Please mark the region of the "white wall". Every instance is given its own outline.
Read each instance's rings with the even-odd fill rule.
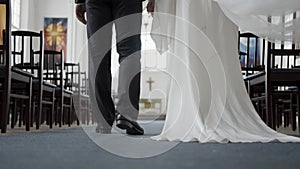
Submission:
[[[82,70],[86,70],[87,66],[87,60],[86,53],[82,53],[82,47],[86,42],[86,32],[85,27],[76,20],[75,15],[75,5],[73,0],[22,0],[22,4],[21,13],[22,13],[21,20],[21,25],[20,29],[39,31],[44,29],[44,17],[61,18],[68,18],[67,46],[67,62],[79,62],[83,64],[81,64]],[[79,59],[79,54],[81,56]]]
[[[44,22],[44,17],[51,17],[68,18],[67,52],[67,62],[80,62],[81,66],[81,70],[88,71],[87,67],[88,63],[87,58],[87,50],[86,45],[87,41],[86,30],[85,26],[79,22],[77,20],[75,16],[75,7],[74,0],[22,0],[21,19],[21,24],[20,29],[38,31],[43,30]],[[162,68],[166,68],[166,59],[160,60],[156,58],[163,58],[163,56],[157,56],[153,53],[153,49],[155,49],[154,43],[148,41],[152,41],[151,40],[149,35],[147,38],[148,40],[146,45],[144,40],[142,40],[143,46],[143,50],[152,50],[152,52],[148,52],[142,56],[142,62],[144,69],[142,73],[141,88],[141,98],[161,98],[163,99],[162,103],[164,108],[166,103],[165,96],[167,92],[168,86],[168,76],[158,70],[154,71],[149,71],[146,67],[156,68],[154,67]],[[118,88],[116,85],[118,65],[118,55],[114,48],[113,53],[112,72],[115,77],[113,81],[114,89]],[[150,76],[155,81],[153,84],[153,90],[149,92],[149,84],[145,82],[149,79]],[[146,28],[143,27],[143,32],[150,32],[151,24]],[[152,65],[158,62],[158,65]],[[150,18],[146,16],[146,20]]]

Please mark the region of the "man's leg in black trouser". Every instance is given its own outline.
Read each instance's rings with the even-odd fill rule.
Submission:
[[[111,73],[111,54],[112,26],[113,17],[112,14],[112,5],[111,0],[87,0],[86,7],[87,5],[87,28],[89,40],[89,71],[90,83],[91,87],[90,94],[93,98],[94,95],[96,101],[92,101],[92,107],[93,114],[97,121],[99,128],[105,130],[110,129],[114,121],[115,115],[115,108],[114,103],[111,96],[111,84],[112,80]]]
[[[141,55],[141,42],[140,35],[141,31],[142,13],[142,0],[112,0],[113,4],[113,13],[112,11],[117,37],[117,50],[119,54],[119,64],[120,62],[119,75],[118,92],[119,100],[117,106],[117,111],[124,116],[129,119],[135,121],[137,120],[139,109],[140,87],[140,79],[141,65],[140,61]]]

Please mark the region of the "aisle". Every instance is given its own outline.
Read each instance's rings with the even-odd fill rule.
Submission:
[[[259,144],[261,143],[247,144],[213,144],[183,143],[178,145],[168,152],[155,157],[144,159],[133,159],[123,158],[106,152],[96,145],[89,139],[81,128],[68,129],[55,131],[47,131],[31,133],[20,133],[16,134],[0,135],[0,169],[43,169],[59,169],[61,168],[72,169],[143,169],[162,168],[166,169],[187,168],[199,168],[207,169],[212,168],[229,169],[236,168],[277,169],[288,168],[290,169],[299,168],[300,164],[299,158],[300,156],[300,144],[286,143],[288,144],[277,143]],[[159,133],[163,122],[156,122],[145,126],[146,130],[149,134],[147,136]],[[123,134],[115,134],[121,137]]]

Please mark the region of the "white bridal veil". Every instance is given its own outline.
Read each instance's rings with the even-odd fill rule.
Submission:
[[[251,31],[261,36],[276,40],[299,40],[299,20],[295,17],[289,18],[290,14],[300,9],[300,4],[298,0],[251,0],[247,1],[243,0],[157,0],[152,28],[152,37],[159,52],[168,52],[168,71],[172,80],[169,92],[167,114],[165,125],[161,134],[152,138],[156,140],[212,142],[210,141],[225,142],[268,142],[276,139],[283,142],[292,141],[300,141],[300,139],[280,134],[266,126],[257,114],[249,98],[244,86],[238,56],[238,26],[243,29]],[[269,16],[284,18],[274,24],[269,22]]]

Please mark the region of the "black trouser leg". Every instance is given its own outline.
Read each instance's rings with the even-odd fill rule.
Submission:
[[[93,109],[93,112],[97,120],[98,125],[102,128],[107,128],[111,127],[114,121],[115,113],[115,109],[113,101],[111,97],[111,83],[112,79],[111,74],[111,54],[110,50],[111,46],[112,30],[112,20],[113,22],[111,0],[88,0],[86,6],[87,4],[87,28],[89,40],[89,59],[92,60],[88,62],[94,65],[89,65],[90,69],[90,73],[97,73],[93,78],[94,79],[90,79],[92,87],[94,87],[92,91],[97,103],[98,109]]]
[[[141,67],[140,62],[140,55],[141,44],[140,37],[142,4],[141,0],[87,0],[87,25],[89,41],[89,67],[89,75],[96,74],[94,77],[94,85],[93,83],[93,79],[90,79],[91,83],[91,86],[95,86],[91,94],[95,96],[97,104],[101,114],[97,114],[97,110],[93,110],[99,124],[105,128],[113,124],[115,114],[114,113],[115,110],[113,101],[111,97],[111,61],[111,54],[110,50],[111,46],[112,30],[112,25],[110,22],[117,19],[114,23],[116,28],[117,38],[117,49],[120,56],[119,83],[118,95],[119,93],[118,111],[125,116],[133,120],[136,120],[138,115],[138,106],[140,91],[140,71]],[[121,18],[131,14],[137,14],[128,18],[117,20]]]
[[[142,17],[142,0],[113,0],[113,12],[114,22],[116,30],[117,44],[117,50],[119,54],[119,61],[120,65],[119,72],[119,76],[118,91],[119,101],[117,107],[118,112],[124,116],[132,120],[136,120],[138,116],[139,109],[140,87],[140,79],[141,65],[140,61],[141,55],[141,42],[140,38]]]

